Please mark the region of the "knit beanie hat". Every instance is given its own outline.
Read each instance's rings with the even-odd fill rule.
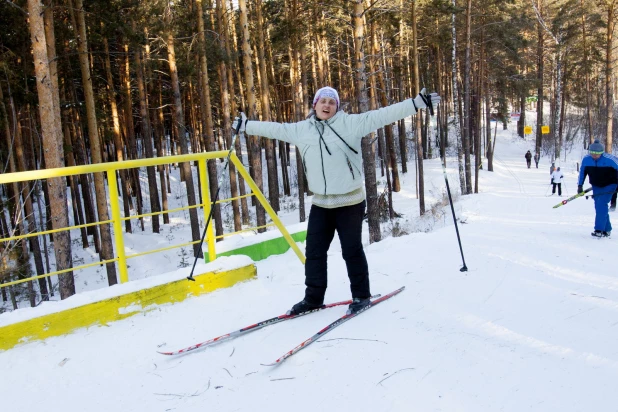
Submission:
[[[604,151],[604,146],[600,143],[598,139],[593,141],[595,142],[593,143],[589,146],[589,153],[592,154],[602,154]]]
[[[315,109],[315,106],[319,99],[323,97],[327,97],[335,99],[335,100],[337,104],[337,110],[339,109],[340,103],[338,92],[333,88],[327,86],[318,90],[315,95],[313,101],[313,106]]]

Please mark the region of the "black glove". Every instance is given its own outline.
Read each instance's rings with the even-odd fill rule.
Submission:
[[[577,193],[581,193],[585,190],[583,190],[583,185],[578,185],[577,191],[579,192]]]
[[[555,183],[553,181],[553,177],[550,181],[550,185],[551,184]]]

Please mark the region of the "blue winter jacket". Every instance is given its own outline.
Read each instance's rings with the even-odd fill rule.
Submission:
[[[599,159],[594,160],[591,155],[587,155],[582,159],[582,163],[579,174],[578,185],[583,185],[586,177],[588,175],[590,184],[597,187],[604,187],[609,185],[618,183],[618,159],[617,157],[607,153],[603,153]]]

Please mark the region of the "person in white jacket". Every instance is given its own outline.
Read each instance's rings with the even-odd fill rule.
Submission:
[[[561,189],[561,185],[564,177],[560,169],[560,167],[558,167],[553,171],[551,175],[551,182],[553,186],[552,189],[552,196],[556,191],[556,186],[558,189],[558,194],[560,197],[562,192]]]
[[[340,99],[337,91],[330,87],[323,87],[316,92],[313,101],[313,113],[305,120],[294,123],[261,122],[249,119],[242,112],[234,121],[234,129],[240,121],[240,130],[248,134],[284,141],[295,145],[299,150],[309,188],[314,194],[308,222],[306,245],[305,282],[306,287],[304,299],[293,306],[288,313],[293,315],[322,307],[327,284],[327,254],[336,230],[339,237],[351,287],[352,301],[348,309],[353,314],[370,304],[370,291],[368,267],[362,244],[362,222],[366,207],[362,170],[361,139],[374,130],[416,113],[429,103],[435,106],[441,101],[436,93],[426,94],[424,89],[414,98],[379,109],[359,114],[348,114],[340,110]]]

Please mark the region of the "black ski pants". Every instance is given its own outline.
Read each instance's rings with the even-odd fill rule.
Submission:
[[[336,230],[339,237],[342,249],[342,254],[345,261],[350,282],[351,293],[353,298],[367,298],[371,296],[370,292],[368,266],[362,243],[362,223],[366,202],[355,205],[330,209],[312,205],[309,217],[306,242],[305,283],[306,287],[305,300],[310,303],[317,304],[322,304],[327,286],[327,254]]]
[[[561,187],[561,183],[552,183],[553,187],[552,190],[552,194],[555,194],[556,190],[556,187],[558,187],[558,193],[560,197],[562,194]]]

